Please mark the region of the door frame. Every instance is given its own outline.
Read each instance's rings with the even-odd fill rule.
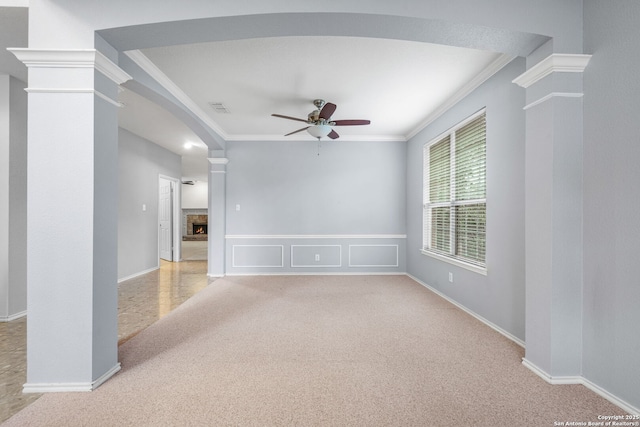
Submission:
[[[182,227],[181,204],[181,185],[180,187],[181,180],[176,178],[161,174],[158,174],[158,193],[159,195],[160,179],[171,181],[173,189],[171,193],[172,203],[172,262],[177,262],[181,261],[181,249]],[[158,226],[158,260],[160,260],[160,231]],[[157,223],[160,223],[159,211],[158,213]]]

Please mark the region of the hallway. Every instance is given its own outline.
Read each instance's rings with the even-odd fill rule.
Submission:
[[[207,261],[188,261],[177,263],[162,261],[159,269],[118,284],[118,337],[120,345],[136,334],[167,314],[213,281],[207,278]],[[27,319],[24,317],[14,321],[0,324],[0,422],[4,421],[40,397],[40,394],[22,394],[22,387],[26,380],[26,327]]]

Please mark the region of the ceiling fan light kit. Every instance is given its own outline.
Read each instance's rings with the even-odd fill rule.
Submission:
[[[309,126],[311,127],[307,128],[307,132],[311,135],[316,138],[320,138],[325,137],[330,133],[332,129],[330,125],[326,124],[318,124],[320,125]]]
[[[343,126],[366,125],[370,124],[370,120],[363,120],[355,119],[330,121],[331,117],[337,108],[335,104],[331,103],[327,103],[321,99],[316,99],[312,102],[317,109],[309,113],[307,120],[297,118],[289,116],[277,114],[272,114],[272,116],[292,120],[304,122],[311,125],[286,134],[285,137],[305,130],[311,135],[319,140],[324,137],[335,139],[339,138],[339,134],[333,129],[333,126]]]

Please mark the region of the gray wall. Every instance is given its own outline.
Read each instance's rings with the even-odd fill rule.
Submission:
[[[525,138],[524,91],[510,81],[525,71],[525,60],[517,58],[476,90],[408,142],[407,185],[407,270],[409,274],[446,295],[515,337],[524,341],[525,273],[524,231],[524,168]],[[435,137],[486,106],[487,131],[487,276],[482,275],[424,255],[420,251],[422,244],[422,188],[423,146]],[[449,284],[448,277],[449,272],[453,273],[454,281]]]
[[[179,156],[159,146],[120,128],[119,133],[119,197],[118,220],[118,278],[122,279],[156,268],[159,264],[158,241],[158,191],[159,175],[164,175],[178,179],[181,177],[181,160]],[[142,210],[142,204],[146,204],[146,211]]]
[[[319,150],[317,141],[251,142],[229,142],[227,148],[226,201],[227,273],[328,272],[342,271],[361,272],[404,272],[404,240],[405,228],[406,145],[401,142],[371,142],[323,141]],[[317,253],[320,257],[319,262],[314,258]]]
[[[640,169],[637,164],[640,154],[640,100],[638,41],[640,37],[640,3],[635,0],[619,0],[615,2],[589,1],[585,2],[584,13],[585,51],[593,55],[584,75],[584,287],[583,376],[638,408],[640,407],[640,332],[640,262]]]
[[[9,320],[26,312],[26,251],[27,167],[27,95],[24,89],[26,85],[15,77],[0,76],[0,127],[2,134],[0,134],[0,183],[0,237],[0,320]]]
[[[182,209],[208,209],[208,182],[195,182],[194,185],[182,185],[181,197],[182,199]]]

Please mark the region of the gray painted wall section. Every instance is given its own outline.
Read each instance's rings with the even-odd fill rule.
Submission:
[[[640,323],[640,224],[638,220],[640,209],[640,169],[637,165],[640,154],[640,123],[638,119],[640,86],[637,72],[640,67],[640,58],[637,54],[640,37],[640,3],[634,0],[621,0],[614,2],[603,2],[588,0],[585,4],[585,51],[594,54],[584,74],[585,97],[584,102],[584,334],[583,374],[585,378],[625,400],[640,409],[640,335],[638,327]]]
[[[9,321],[26,314],[26,238],[27,156],[26,131],[27,127],[27,96],[24,90],[25,84],[16,78],[6,75],[0,75],[0,322]]]
[[[321,273],[340,272],[405,272],[404,239],[396,236],[405,236],[406,198],[406,144],[401,142],[370,142],[322,141],[319,148],[315,140],[304,141],[258,142],[229,142],[227,149],[227,173],[226,194],[227,274]],[[327,252],[327,246],[334,247],[334,251]]]
[[[158,192],[159,174],[180,179],[181,175],[181,160],[179,156],[153,143],[120,128],[118,132],[119,148],[118,154],[119,170],[118,185],[119,191],[118,216],[118,280],[129,277],[159,267],[158,238]],[[142,204],[146,205],[146,211],[142,210]]]
[[[10,245],[9,258],[9,315],[14,315],[26,312],[27,284],[27,271],[26,267],[27,251],[27,244],[25,239],[27,224],[27,95],[24,89],[26,85],[21,81],[11,77],[10,82],[10,106],[11,110],[10,125],[9,209],[9,241]]]
[[[10,144],[10,98],[9,81],[10,77],[7,75],[0,75],[0,184],[0,320],[6,321],[9,317],[9,248],[10,244],[9,239],[9,212],[10,206],[9,202]]]
[[[118,199],[119,195],[118,180],[118,130],[113,124],[117,122],[118,107],[99,97],[94,97],[95,116],[94,129],[94,193],[93,253],[94,261],[93,286],[93,334],[92,352],[93,356],[92,377],[94,381],[118,364],[117,346],[118,340],[118,326],[117,259],[114,255],[118,249]],[[117,99],[118,86],[95,70],[95,88],[112,99]]]
[[[525,335],[524,307],[525,303],[524,188],[525,135],[524,91],[510,82],[525,70],[525,60],[517,58],[468,96],[409,141],[407,157],[407,269],[408,273],[456,301],[523,342]],[[424,255],[420,251],[422,245],[423,181],[423,145],[484,107],[486,107],[487,123],[487,266],[488,272],[485,276]],[[453,272],[454,282],[448,283],[448,273]]]

